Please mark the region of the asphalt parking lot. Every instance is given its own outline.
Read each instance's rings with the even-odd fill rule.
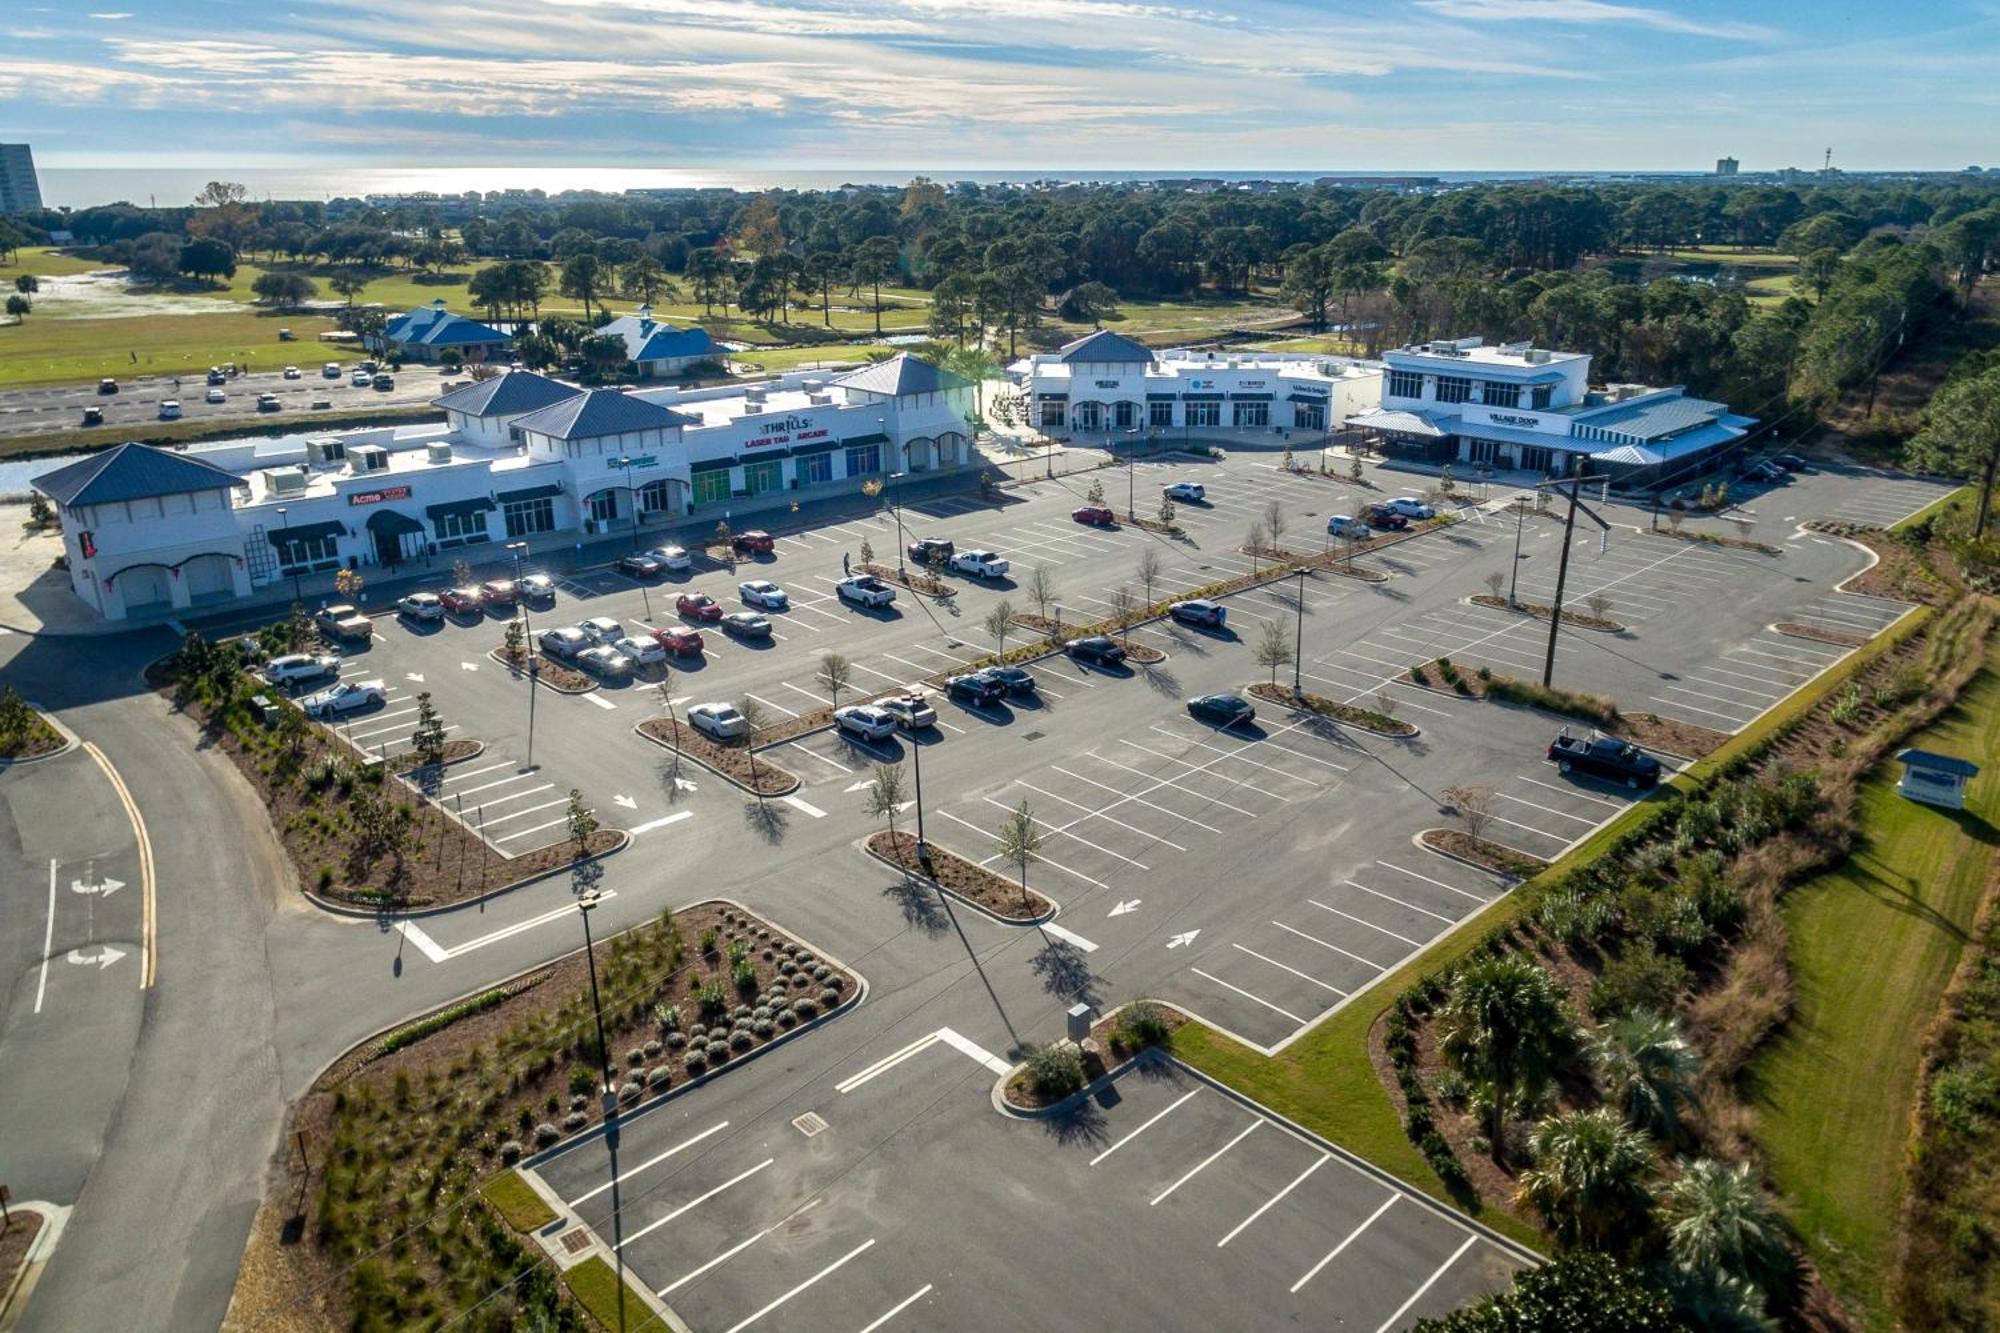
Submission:
[[[184,420],[289,420],[302,427],[310,425],[312,402],[325,398],[332,412],[351,413],[428,401],[441,393],[446,382],[463,376],[443,376],[436,367],[413,364],[394,374],[395,388],[385,391],[351,386],[351,371],[363,358],[354,350],[311,343],[285,345],[301,372],[300,379],[286,380],[281,369],[240,374],[224,383],[225,402],[208,403],[205,376],[195,371],[182,376],[177,387],[171,376],[118,376],[119,392],[101,395],[94,384],[0,392],[0,437],[79,428],[85,407],[101,408],[104,428],[126,426],[139,430],[158,425],[160,401],[177,400]],[[263,393],[277,394],[283,406],[275,412],[259,412],[256,402]],[[342,366],[339,380],[323,378],[322,365],[330,360]]]

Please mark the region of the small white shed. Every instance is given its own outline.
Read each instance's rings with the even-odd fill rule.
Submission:
[[[1963,759],[1909,747],[1898,753],[1895,758],[1905,766],[1896,790],[1905,798],[1950,809],[1964,809],[1966,787],[1979,771],[1978,766]]]

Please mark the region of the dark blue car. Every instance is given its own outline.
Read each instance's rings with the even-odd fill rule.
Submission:
[[[1222,728],[1251,721],[1255,716],[1254,708],[1249,701],[1235,694],[1220,693],[1193,697],[1186,702],[1190,714],[1198,719],[1212,722]]]

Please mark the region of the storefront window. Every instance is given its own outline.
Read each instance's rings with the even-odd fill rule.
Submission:
[[[800,457],[794,461],[798,483],[802,486],[828,482],[833,480],[831,454],[825,452]]]
[[[854,477],[881,472],[880,447],[876,445],[862,446],[845,450],[846,477]]]
[[[1532,407],[1536,410],[1546,410],[1551,404],[1554,385],[1533,385],[1532,398]]]
[[[1061,428],[1064,424],[1067,404],[1060,401],[1045,401],[1040,403],[1041,423],[1044,428]]]
[[[1518,402],[1520,386],[1511,383],[1496,381],[1483,381],[1482,386],[1482,400],[1485,405],[1513,408],[1518,406]]]
[[[1467,377],[1451,376],[1439,376],[1436,385],[1436,400],[1443,403],[1463,403],[1469,400],[1473,381]]]
[[[555,525],[553,515],[553,499],[543,498],[537,500],[504,505],[503,512],[506,534],[511,539],[553,530]]]
[[[1215,427],[1220,425],[1220,402],[1190,402],[1185,404],[1186,424],[1191,427]]]
[[[1411,398],[1420,398],[1422,394],[1422,376],[1420,372],[1400,370],[1393,370],[1388,373],[1386,392],[1388,396]]]
[[[616,492],[606,489],[588,497],[588,517],[601,523],[613,522],[618,517]]]
[[[1154,401],[1149,404],[1149,424],[1153,427],[1168,427],[1172,426],[1173,404],[1169,401]]]
[[[1233,424],[1237,427],[1262,427],[1269,425],[1269,404],[1262,402],[1239,402],[1233,404]]]
[[[471,542],[482,542],[488,540],[485,511],[475,511],[468,513],[447,513],[437,516],[433,521],[435,536],[441,544],[461,544]]]
[[[1326,429],[1326,407],[1322,404],[1302,404],[1294,404],[1294,424],[1296,428],[1316,431]]]
[[[696,506],[727,500],[731,493],[729,469],[718,469],[694,473],[692,477],[692,490],[693,502]]]
[[[639,501],[642,514],[666,510],[671,506],[668,481],[662,479],[648,482],[639,489]]]
[[[278,548],[280,570],[285,573],[308,572],[325,562],[338,562],[337,536],[327,535],[285,540]]]
[[[782,488],[782,463],[778,459],[744,464],[745,489],[751,494],[760,494]]]

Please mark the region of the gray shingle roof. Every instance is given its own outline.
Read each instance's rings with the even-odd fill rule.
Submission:
[[[1107,364],[1140,363],[1150,364],[1155,358],[1152,351],[1136,341],[1110,330],[1101,330],[1065,345],[1059,352],[1061,361],[1066,364],[1084,363]]]
[[[698,424],[695,419],[637,397],[609,389],[593,389],[573,396],[521,418],[514,424],[523,430],[564,440],[594,438],[609,435]]]
[[[1639,403],[1610,405],[1594,411],[1576,414],[1574,419],[1594,427],[1613,431],[1645,440],[1659,439],[1707,423],[1726,411],[1725,405],[1695,398],[1674,397]]]
[[[840,376],[833,383],[860,391],[896,397],[946,391],[969,386],[971,382],[958,374],[938,367],[908,353],[903,353],[889,359]]]
[[[433,401],[433,405],[480,418],[520,414],[534,411],[582,394],[580,389],[529,371],[513,371],[475,382],[447,393]]]
[[[71,506],[100,504],[219,489],[228,489],[244,484],[239,475],[195,457],[137,443],[125,443],[32,479],[31,486],[59,504]]]

